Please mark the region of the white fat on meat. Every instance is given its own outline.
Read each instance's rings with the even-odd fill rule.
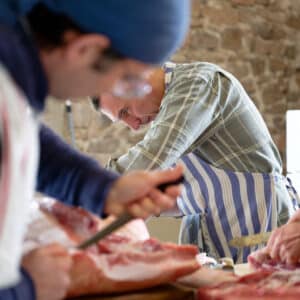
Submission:
[[[106,277],[116,281],[121,281],[125,280],[128,281],[143,281],[155,277],[159,276],[161,272],[161,268],[155,268],[155,266],[150,269],[149,264],[137,261],[134,264],[130,263],[126,265],[121,264],[112,266],[107,258],[103,256],[98,257],[94,255],[89,255],[93,260],[98,268],[101,268],[102,272],[104,273]]]
[[[34,200],[31,204],[29,216],[29,223],[27,227],[27,232],[23,246],[23,255],[34,249],[43,245],[46,245],[54,242],[63,245],[68,248],[72,248],[75,244],[66,233],[65,231],[61,229],[54,220],[46,217],[44,213],[39,210],[39,204]]]
[[[68,293],[68,297],[90,294],[100,294],[130,291],[175,281],[179,277],[192,273],[200,267],[196,260],[197,248],[193,246],[179,246],[175,244],[162,243],[154,239],[150,239],[145,223],[141,220],[136,220],[129,223],[120,230],[101,241],[96,245],[85,250],[77,250],[73,247],[111,222],[113,218],[102,220],[81,208],[67,206],[56,201],[47,200],[38,205],[32,211],[24,246],[24,253],[40,246],[55,242],[59,243],[67,247],[74,263],[70,271],[71,277],[71,284]]]

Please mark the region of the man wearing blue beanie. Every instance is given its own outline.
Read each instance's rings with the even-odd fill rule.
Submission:
[[[18,263],[21,259],[22,241],[29,201],[33,193],[37,168],[38,133],[39,131],[40,159],[38,169],[37,190],[71,205],[80,205],[98,214],[118,214],[128,210],[135,216],[144,217],[172,206],[180,191],[180,186],[169,187],[164,194],[155,188],[159,184],[181,177],[182,170],[179,166],[173,170],[131,173],[120,177],[101,168],[97,162],[72,149],[43,125],[39,128],[35,117],[44,109],[47,94],[63,99],[97,95],[101,92],[110,92],[119,96],[142,95],[150,92],[142,75],[153,65],[161,64],[175,51],[182,42],[187,29],[188,22],[189,0],[153,0],[149,1],[133,0],[80,0],[9,0],[0,2],[0,106],[1,150],[0,207],[0,300],[34,299],[43,300],[56,300],[64,298],[69,282],[68,270],[71,262],[66,250],[59,246],[53,245],[32,252],[23,258],[21,271]]]

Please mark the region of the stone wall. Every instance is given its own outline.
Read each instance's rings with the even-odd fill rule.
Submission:
[[[283,156],[285,145],[285,113],[287,109],[300,108],[300,0],[194,0],[192,14],[191,28],[185,44],[182,48],[174,57],[174,61],[181,62],[200,61],[209,61],[220,65],[237,76],[243,84],[262,114]],[[79,149],[90,154],[104,164],[110,155],[117,156],[126,151],[129,147],[143,137],[143,131],[135,134],[121,124],[113,124],[104,117],[93,112],[86,100],[73,105],[73,116],[75,129],[76,145]],[[50,103],[45,116],[45,121],[69,141],[69,135],[67,119],[62,103]]]

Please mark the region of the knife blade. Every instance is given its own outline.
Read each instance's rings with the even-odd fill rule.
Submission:
[[[264,232],[256,234],[246,236],[236,237],[229,241],[229,245],[232,247],[239,248],[248,247],[258,245],[267,242],[272,232]]]
[[[130,214],[126,212],[122,214],[117,218],[117,219],[105,227],[95,234],[90,237],[86,240],[79,244],[76,248],[82,250],[96,243],[107,236],[127,223],[135,218]],[[176,180],[165,183],[164,183],[156,187],[160,190],[163,191],[169,186],[183,183],[184,179],[184,177],[183,176]]]

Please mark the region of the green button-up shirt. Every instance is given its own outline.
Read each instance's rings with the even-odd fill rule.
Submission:
[[[233,75],[213,64],[201,62],[186,64],[166,64],[166,91],[158,115],[152,123],[143,140],[131,148],[121,157],[109,160],[108,167],[120,173],[130,170],[139,169],[145,169],[166,168],[177,162],[181,156],[192,151],[211,165],[227,170],[272,173],[282,173],[282,164],[278,150],[271,137],[264,120],[240,83]]]

